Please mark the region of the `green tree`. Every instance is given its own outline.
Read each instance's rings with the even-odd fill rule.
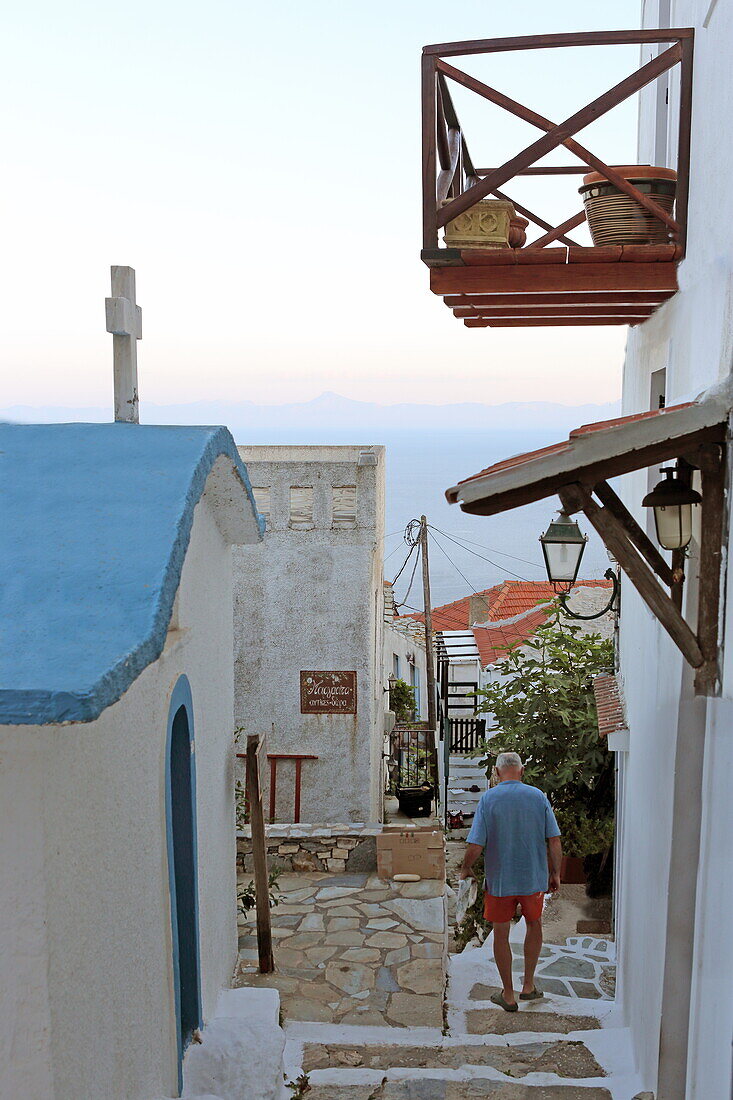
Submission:
[[[390,709],[395,713],[397,724],[404,724],[414,720],[416,709],[415,689],[409,685],[402,679],[397,679],[391,682],[389,697],[390,701]]]
[[[494,665],[502,680],[478,692],[484,699],[477,711],[494,717],[488,728],[495,736],[483,744],[491,766],[500,751],[516,751],[525,763],[525,779],[547,793],[558,818],[567,855],[585,855],[608,848],[613,834],[613,757],[599,735],[592,683],[594,676],[613,669],[613,643],[597,634],[583,633],[580,627],[565,619],[556,604],[550,616],[530,640],[510,647],[505,658]]]

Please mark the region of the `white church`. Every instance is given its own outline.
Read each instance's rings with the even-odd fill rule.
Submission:
[[[148,426],[137,423],[136,343],[141,331],[131,268],[113,268],[113,297],[107,301],[107,320],[115,345],[115,424],[0,425],[1,568],[0,731],[0,928],[1,1100],[147,1100],[214,1093],[206,1060],[207,1034],[241,1012],[241,997],[258,997],[259,991],[227,992],[237,957],[233,729],[232,546],[259,543],[264,525],[256,509],[246,469],[226,428]],[[262,990],[259,1038],[249,1043],[251,1063],[278,1053],[277,1000]],[[227,1072],[246,1074],[233,1058]]]

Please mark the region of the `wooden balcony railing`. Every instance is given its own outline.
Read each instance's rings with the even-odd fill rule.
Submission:
[[[431,268],[473,268],[473,273],[456,271],[431,272],[431,289],[446,296],[446,303],[472,328],[491,324],[632,323],[643,320],[677,289],[675,264],[684,255],[687,228],[692,96],[693,28],[573,33],[450,43],[424,47],[422,62],[423,160],[423,261]],[[670,45],[649,62],[558,124],[450,63],[446,58],[527,50],[645,43]],[[579,141],[575,136],[591,123],[679,65],[680,75],[676,203],[673,215]],[[573,175],[594,170],[663,224],[666,244],[581,248],[569,234],[586,220],[584,209],[555,225],[512,198],[505,188],[516,177]],[[450,92],[452,81],[544,132],[542,136],[499,167],[475,168]],[[510,201],[518,213],[543,232],[523,248],[470,250],[439,247],[438,231],[487,196]],[[562,145],[579,159],[579,166],[546,166],[535,163]],[[500,295],[522,294],[522,298],[510,303]],[[601,313],[587,313],[586,305],[598,306]],[[520,307],[519,313],[503,308],[512,305]],[[557,241],[566,247],[547,249]],[[568,306],[580,308],[580,313],[562,308]]]

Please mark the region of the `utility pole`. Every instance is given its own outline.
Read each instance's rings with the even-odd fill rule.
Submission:
[[[429,570],[428,545],[428,533],[426,516],[424,514],[421,518],[420,540],[422,564],[425,634],[427,666],[428,722],[430,728],[437,738],[437,709],[435,667]]]

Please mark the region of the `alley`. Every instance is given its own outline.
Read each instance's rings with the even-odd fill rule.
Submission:
[[[258,975],[253,917],[242,922],[237,984],[279,989],[286,1037],[285,1069],[290,1095],[315,1100],[465,1100],[483,1096],[506,1100],[629,1100],[640,1095],[638,1082],[631,1071],[627,1032],[620,1028],[612,995],[616,954],[611,939],[588,936],[568,936],[564,944],[548,943],[543,947],[537,975],[546,997],[509,1015],[489,1002],[498,978],[488,944],[444,957],[448,931],[442,881],[402,884],[382,881],[374,875],[289,874],[280,880],[284,900],[272,911],[276,949],[276,974]],[[522,921],[511,930],[517,975],[522,969]]]

